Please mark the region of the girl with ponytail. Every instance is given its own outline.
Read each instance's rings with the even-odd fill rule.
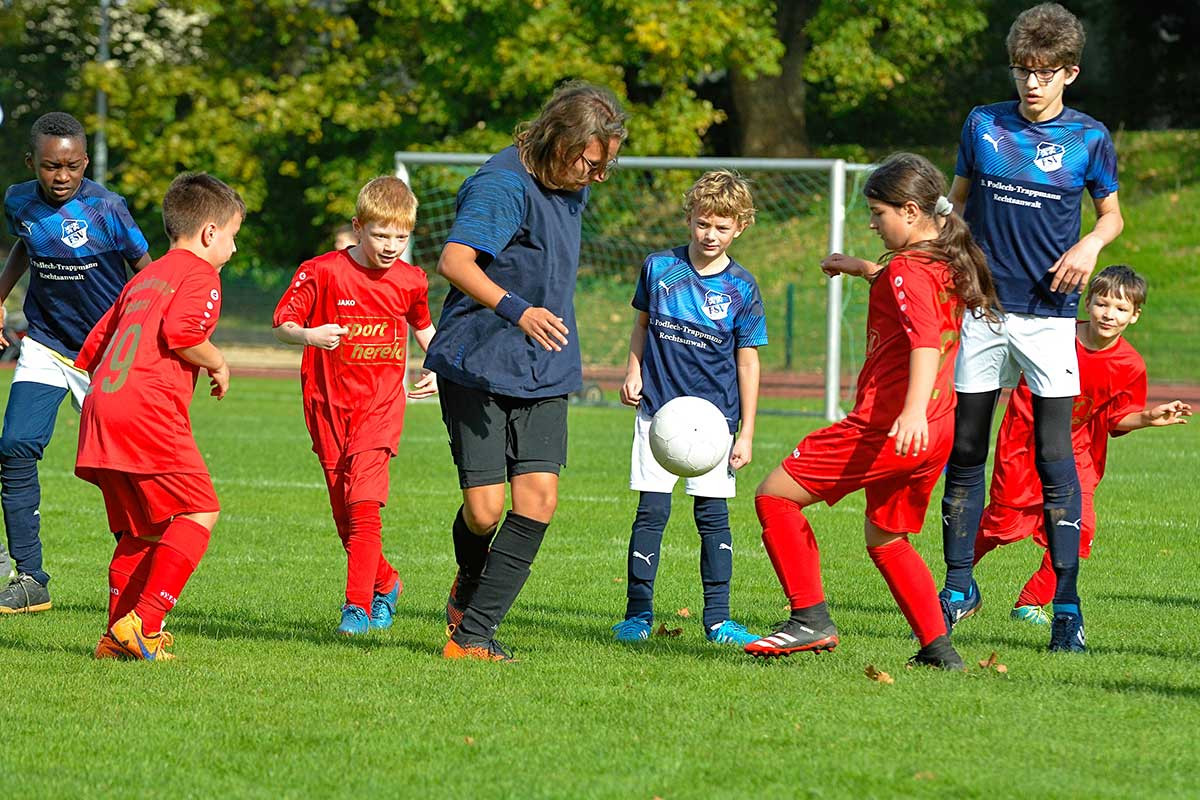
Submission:
[[[954,433],[953,369],[965,307],[993,320],[998,304],[984,256],[946,196],[943,176],[927,159],[902,152],[886,159],[870,176],[864,190],[871,213],[870,227],[880,235],[887,251],[877,264],[835,253],[820,263],[824,273],[858,275],[870,281],[866,359],[859,376],[855,409],[842,421],[805,437],[757,489],[755,501],[766,548],[792,609],[790,619],[772,634],[746,646],[746,651],[759,657],[833,649],[840,641],[824,598],[816,540],[802,509],[820,501],[832,505],[854,490],[866,490],[866,547],[922,647],[910,663],[961,671],[963,660],[951,646],[932,574],[907,537],[921,530],[931,495],[949,455]]]

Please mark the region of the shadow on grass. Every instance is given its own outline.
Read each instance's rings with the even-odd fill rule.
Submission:
[[[1097,597],[1107,600],[1126,602],[1145,603],[1157,605],[1200,609],[1200,597],[1188,597],[1176,595],[1159,595],[1124,593],[1097,594]]]

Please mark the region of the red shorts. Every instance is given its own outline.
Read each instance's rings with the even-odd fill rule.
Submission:
[[[98,485],[103,495],[110,528],[113,533],[125,531],[137,537],[160,536],[173,517],[182,514],[220,511],[220,506],[210,476],[206,473],[170,473],[155,475],[137,474],[105,469],[87,469],[78,476]]]
[[[917,457],[896,455],[894,439],[888,437],[886,430],[871,428],[847,419],[806,436],[782,463],[784,470],[812,495],[832,505],[854,490],[865,489],[867,519],[882,530],[892,533],[915,533],[921,530],[932,492],[941,476],[953,443],[954,414],[947,414],[929,423],[929,448]]]
[[[1036,544],[1044,549],[1048,547],[1045,531],[1043,510],[1041,506],[1017,508],[993,502],[985,508],[980,525],[979,538],[1005,544],[1022,540],[1032,535]],[[1080,533],[1080,557],[1089,558],[1094,538],[1096,522],[1092,492],[1085,492],[1081,494],[1082,508],[1082,519]]]
[[[338,499],[343,507],[361,501],[376,501],[382,506],[386,504],[389,491],[389,469],[391,454],[387,449],[380,448],[355,453],[341,458],[336,467],[324,467],[325,478],[331,499],[336,510]]]

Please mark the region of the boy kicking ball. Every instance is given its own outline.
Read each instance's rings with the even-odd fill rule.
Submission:
[[[729,247],[754,220],[755,211],[747,180],[725,170],[704,174],[685,195],[685,211],[691,239],[687,245],[650,255],[644,263],[632,304],[638,312],[631,335],[627,374],[621,390],[622,403],[638,408],[634,431],[629,487],[640,494],[627,555],[627,603],[625,619],[613,626],[615,640],[631,643],[649,638],[653,616],[653,589],[665,527],[670,515],[672,490],[679,478],[660,467],[650,450],[649,424],[657,410],[677,396],[697,396],[713,402],[726,416],[730,433],[728,457],[706,474],[685,480],[685,491],[694,498],[694,518],[700,538],[700,568],[704,597],[703,625],[710,642],[743,646],[759,638],[731,618],[729,598],[733,551],[726,499],[735,496],[735,471],[750,463],[759,385],[758,347],[767,343],[763,305],[754,276],[726,254]]]
[[[402,582],[382,551],[381,509],[388,499],[390,459],[397,454],[403,423],[409,325],[423,351],[436,333],[429,314],[427,278],[422,270],[400,259],[415,224],[417,201],[405,183],[397,178],[383,176],[368,182],[359,193],[353,226],[358,242],[302,263],[274,313],[275,334],[282,342],[305,346],[301,369],[305,421],[326,479],[334,522],[347,556],[346,591],[337,633],[352,636],[391,626]],[[407,395],[417,400],[437,393],[436,375],[427,371]]]
[[[221,287],[218,273],[235,251],[235,239],[245,214],[244,202],[231,187],[206,174],[184,174],[174,179],[163,200],[163,219],[172,249],[133,278],[85,340],[75,364],[92,375],[81,416],[76,474],[102,490],[110,528],[118,540],[109,569],[109,623],[95,650],[95,657],[157,661],[171,659],[172,636],[162,629],[164,617],[173,607],[205,552],[219,513],[219,504],[207,469],[194,440],[187,411],[200,368],[210,375],[213,397],[223,398],[229,387],[229,371],[221,351],[208,340],[220,315]]]
[[[1081,389],[1073,404],[1072,435],[1075,459],[1080,478],[1083,510],[1079,552],[1081,558],[1089,558],[1096,526],[1093,497],[1106,468],[1108,438],[1143,428],[1185,424],[1192,413],[1191,405],[1178,400],[1146,409],[1147,375],[1144,361],[1122,333],[1139,319],[1147,296],[1147,282],[1128,266],[1109,266],[1091,281],[1086,298],[1087,319],[1076,324],[1076,341]],[[991,484],[991,501],[985,510],[975,543],[975,563],[996,547],[1032,536],[1042,549],[1048,546],[1041,506],[1041,483],[1035,470],[1031,390],[1023,380],[1011,396],[998,436],[996,461]],[[1011,612],[1012,618],[1035,624],[1050,624],[1045,607],[1054,599],[1055,573],[1047,550],[1039,568],[1024,586]],[[1081,650],[1085,644],[1081,638],[1070,643],[1070,649]]]

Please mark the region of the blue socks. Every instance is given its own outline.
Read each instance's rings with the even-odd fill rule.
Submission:
[[[0,502],[2,506],[10,556],[21,573],[29,574],[43,586],[49,583],[49,575],[43,570],[42,549],[40,538],[40,485],[38,479],[38,461],[32,458],[2,457],[0,461]]]
[[[1080,488],[1075,461],[1072,456],[1051,462],[1035,462],[1043,487],[1044,522],[1052,564],[1056,575],[1056,588],[1053,600],[1055,605],[1079,605],[1077,585],[1082,510]]]
[[[713,626],[731,618],[729,600],[733,550],[728,515],[728,505],[724,498],[696,497],[694,503],[694,517],[701,543],[700,554],[700,569],[704,598],[703,622],[706,632]]]
[[[986,500],[986,462],[973,466],[961,466],[951,462],[947,466],[942,507],[943,552],[947,570],[944,589],[967,595],[971,586],[975,541]]]
[[[641,615],[651,618],[653,614],[653,590],[659,559],[663,535],[671,511],[671,493],[642,492],[632,528],[627,558],[627,597],[626,620]]]

